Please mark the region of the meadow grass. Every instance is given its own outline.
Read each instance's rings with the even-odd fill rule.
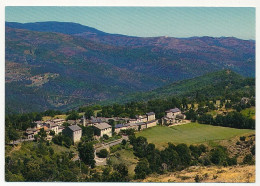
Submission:
[[[169,127],[163,126],[158,126],[144,130],[136,134],[137,137],[142,136],[146,137],[149,143],[154,143],[156,146],[158,148],[167,146],[167,143],[170,142],[175,144],[184,143],[189,145],[190,144],[196,144],[203,143],[211,141],[229,139],[238,135],[240,135],[248,133],[254,133],[255,131],[254,130],[246,129],[239,129],[224,127],[208,125],[195,123],[191,123],[187,124]]]

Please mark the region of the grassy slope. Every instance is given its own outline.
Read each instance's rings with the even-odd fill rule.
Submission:
[[[232,128],[215,126],[199,124],[197,123],[189,123],[191,124],[187,124],[176,126],[171,127],[159,126],[147,129],[136,134],[136,136],[143,136],[147,138],[148,142],[153,143],[159,148],[166,146],[168,142],[171,142],[176,144],[181,143],[191,144],[204,143],[204,142],[217,140],[228,139],[237,135],[239,135],[247,133],[254,133],[254,130],[244,129],[236,129]]]
[[[134,170],[136,165],[138,161],[138,158],[134,155],[132,150],[123,149],[118,151],[114,154],[121,154],[118,156],[112,155],[110,158],[110,159],[112,163],[113,164],[117,164],[121,163],[126,164],[127,168],[128,167],[129,174],[132,178],[134,175]]]

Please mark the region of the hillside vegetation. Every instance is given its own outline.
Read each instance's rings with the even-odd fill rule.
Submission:
[[[49,109],[55,109],[68,110],[83,105],[88,105],[138,92],[145,92],[179,81],[196,77],[212,72],[228,68],[245,76],[253,77],[255,66],[255,42],[231,38],[224,38],[196,37],[183,39],[158,37],[148,38],[142,38],[126,36],[104,33],[95,29],[72,23],[47,22],[43,23],[19,24],[15,23],[6,23],[6,112],[20,112],[39,111]]]

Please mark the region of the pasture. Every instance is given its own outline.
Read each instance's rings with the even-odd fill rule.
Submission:
[[[169,127],[163,126],[158,126],[144,130],[140,132],[136,133],[136,136],[143,136],[147,139],[149,143],[154,143],[158,149],[159,148],[167,146],[167,143],[170,142],[175,144],[184,143],[189,145],[192,144],[196,144],[219,140],[229,139],[236,136],[248,133],[254,133],[254,130],[246,129],[239,129],[224,127],[208,125],[195,123],[191,123],[187,124]]]

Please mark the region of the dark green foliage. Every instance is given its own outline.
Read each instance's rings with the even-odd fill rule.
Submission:
[[[198,117],[198,119],[197,119],[199,123],[204,124],[212,124],[213,123],[213,119],[212,115],[208,114],[203,114],[203,115]]]
[[[251,154],[254,155],[255,155],[255,145],[253,145],[250,150]]]
[[[149,164],[147,160],[148,159],[141,159],[137,164],[135,168],[135,178],[138,179],[143,179],[151,172],[149,168]]]
[[[109,136],[106,134],[104,134],[103,137],[106,141],[107,140],[109,139]]]
[[[241,136],[240,139],[240,141],[245,141],[246,137],[245,136]]]
[[[10,140],[15,141],[19,139],[20,137],[19,133],[13,128],[11,127],[6,128],[8,127],[6,127],[5,133],[7,141],[8,142]]]
[[[101,149],[100,151],[96,153],[99,158],[106,158],[108,155],[108,151],[105,149]]]
[[[85,115],[85,116],[88,120],[89,118],[90,120],[91,116],[94,116],[94,111],[91,109],[86,109],[85,111],[84,109]]]
[[[237,158],[236,157],[232,157],[232,158],[227,157],[226,161],[227,161],[228,166],[238,165],[237,164]]]
[[[136,138],[132,144],[133,146],[134,153],[137,157],[142,158],[146,156],[146,151],[148,143],[146,138],[144,137],[140,136]]]
[[[186,118],[187,119],[193,121],[191,122],[195,122],[197,119],[197,112],[196,114],[195,110],[191,109],[189,111],[185,112]]]
[[[71,144],[72,146],[72,142],[71,138],[65,135],[63,135],[63,142],[65,143],[63,143],[65,147],[70,148]]]
[[[199,182],[203,179],[198,175],[196,175],[194,179],[196,181],[194,182]]]
[[[70,148],[71,144],[72,146],[72,141],[70,137],[67,136],[62,134],[57,134],[59,135],[55,135],[52,139],[53,143],[54,143],[61,146],[63,145],[68,148]]]
[[[255,129],[255,120],[252,119],[245,116],[238,112],[234,112],[236,111],[228,113],[226,116],[221,115],[217,115],[215,119],[210,115],[209,114],[205,114],[201,116],[198,118],[198,122],[204,124],[210,124],[220,126],[236,128],[243,129]]]
[[[93,139],[94,134],[94,130],[95,130],[93,126],[86,126],[88,127],[81,126],[82,130],[82,140],[85,141],[92,141]]]
[[[252,154],[248,154],[244,157],[243,162],[244,164],[248,164],[251,165],[255,164]]]
[[[178,154],[180,158],[180,162],[181,161],[183,166],[189,166],[191,161],[191,158],[190,151],[187,145],[185,144],[178,144],[176,147],[176,151]]]
[[[51,130],[49,134],[52,136],[56,135],[55,134],[55,131]]]
[[[125,146],[127,142],[124,138],[121,143],[124,147]]]
[[[228,159],[227,149],[221,146],[218,146],[211,150],[210,154],[210,158],[211,162],[217,165],[224,165],[226,163],[227,157]]]
[[[202,150],[198,147],[200,146],[196,146],[190,145],[189,150],[190,148],[191,154],[195,159],[197,159],[201,156]]]
[[[95,165],[94,154],[94,149],[93,144],[88,142],[89,143],[85,142],[80,142],[78,145],[79,156],[82,161],[86,164],[92,167],[96,166]]]
[[[80,174],[80,168],[77,163],[70,160],[71,158],[68,153],[65,152],[61,154],[56,154],[51,147],[46,146],[45,143],[39,142],[41,143],[34,143],[34,145],[29,148],[25,146],[21,149],[26,148],[30,151],[30,155],[24,154],[18,158],[10,157],[6,157],[5,161],[5,165],[6,181],[10,182],[15,181],[26,181],[26,182],[30,181],[37,182],[42,181],[42,182],[65,181],[78,181]]]
[[[80,118],[80,117],[77,111],[74,110],[70,112],[66,119],[67,120],[76,120]]]

